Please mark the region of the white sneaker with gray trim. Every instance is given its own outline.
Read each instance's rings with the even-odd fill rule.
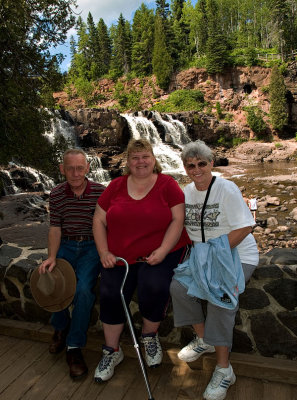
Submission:
[[[123,352],[121,348],[120,347],[118,351],[115,351],[111,348],[107,346],[103,345],[103,356],[98,365],[95,371],[94,378],[95,382],[101,382],[109,380],[113,375],[115,366],[116,366],[123,360],[124,356]]]
[[[223,368],[216,366],[215,370],[209,383],[202,397],[207,400],[222,400],[226,398],[228,388],[235,383],[236,377],[233,371],[231,364],[230,363],[228,368]]]
[[[157,367],[161,364],[163,356],[161,345],[159,340],[158,333],[157,333],[153,336],[142,336],[141,340],[144,345],[145,355],[145,360],[148,366],[149,367],[153,367],[151,368]]]
[[[198,336],[196,336],[193,340],[178,353],[178,358],[186,362],[191,362],[197,360],[202,354],[207,353],[211,353],[215,352],[215,350],[214,346],[206,344],[203,340],[203,338],[198,338]]]

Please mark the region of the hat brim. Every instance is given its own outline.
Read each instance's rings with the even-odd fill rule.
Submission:
[[[64,259],[58,258],[56,260],[56,264],[55,269],[58,269],[61,275],[63,275],[65,286],[63,291],[59,293],[55,293],[54,295],[46,295],[40,291],[37,285],[40,275],[37,267],[32,274],[30,280],[30,286],[32,295],[37,304],[42,308],[48,311],[52,312],[56,312],[61,311],[68,307],[72,302],[75,294],[76,286],[76,276],[72,266],[69,262]]]

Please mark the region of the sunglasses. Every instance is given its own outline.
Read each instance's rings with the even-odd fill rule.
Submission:
[[[192,163],[188,164],[185,165],[186,168],[190,170],[197,168],[195,167],[203,168],[207,166],[208,162],[206,161],[201,161],[197,162],[197,164]]]

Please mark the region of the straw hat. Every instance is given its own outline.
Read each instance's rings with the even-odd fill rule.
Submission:
[[[31,290],[33,297],[39,306],[51,312],[55,312],[60,311],[68,307],[72,303],[76,288],[76,278],[75,273],[70,263],[64,259],[56,259],[56,265],[52,272],[47,271],[43,274],[40,274],[37,267],[33,272],[31,276],[30,283]]]

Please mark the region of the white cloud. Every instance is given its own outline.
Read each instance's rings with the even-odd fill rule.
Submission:
[[[90,11],[96,24],[101,17],[103,19],[107,26],[109,26],[114,23],[118,20],[120,14],[122,13],[125,19],[131,21],[133,17],[134,12],[139,8],[142,3],[145,3],[149,8],[153,8],[155,5],[155,1],[143,0],[96,0],[77,0],[77,9],[75,10],[75,14],[79,14],[86,23],[87,17]]]

